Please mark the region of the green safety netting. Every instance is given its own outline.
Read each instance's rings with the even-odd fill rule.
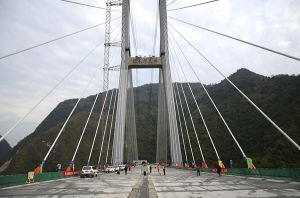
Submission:
[[[17,185],[26,184],[27,178],[27,174],[17,174],[19,175],[14,175],[0,176],[0,188],[5,187]],[[38,182],[52,180],[59,179],[63,178],[63,172],[45,172],[47,173],[38,174],[34,174],[34,182]]]
[[[242,176],[258,177],[262,178],[279,179],[294,181],[300,181],[300,169],[256,169],[238,168],[229,168],[229,173],[226,173],[226,174]],[[211,169],[209,168],[201,168],[201,171],[204,172],[211,172]],[[185,167],[181,167],[178,169],[189,170]],[[193,170],[196,171],[195,167]],[[176,168],[178,167],[173,167]]]

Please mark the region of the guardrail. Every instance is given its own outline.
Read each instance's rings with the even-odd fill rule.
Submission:
[[[238,168],[228,168],[229,173],[225,173],[230,175],[245,176],[263,178],[277,179],[295,181],[299,181],[300,183],[300,169],[256,169]],[[211,168],[201,168],[201,172],[211,172]],[[172,167],[174,168],[186,170],[191,170],[191,169],[192,168],[182,167]],[[192,170],[196,171],[195,167]]]
[[[0,176],[0,188],[18,185],[25,184],[26,184],[28,177],[28,175],[26,174],[20,174],[16,175],[12,175]],[[60,179],[64,177],[63,172],[45,172],[41,174],[34,174],[34,182],[39,182],[53,180]],[[79,176],[77,175],[67,175],[70,176]]]
[[[233,175],[246,176],[256,177],[265,178],[269,178],[286,180],[295,181],[300,181],[300,169],[249,169],[243,168],[245,169],[239,168],[231,168],[233,169],[229,169],[229,174]]]
[[[19,175],[14,175],[0,176],[0,187],[4,187],[16,185],[25,184],[27,180],[27,174],[17,174]]]

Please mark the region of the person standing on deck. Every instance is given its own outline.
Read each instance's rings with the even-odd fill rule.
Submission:
[[[127,175],[127,171],[128,167],[127,164],[124,169],[125,175]]]
[[[219,175],[220,177],[221,175],[221,166],[220,168],[219,164],[215,167],[217,168],[217,172]]]
[[[200,166],[198,164],[197,169],[197,176],[200,176]]]

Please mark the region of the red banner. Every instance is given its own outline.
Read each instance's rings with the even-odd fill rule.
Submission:
[[[66,176],[69,176],[80,175],[80,171],[64,171],[63,174],[64,178]]]
[[[229,169],[227,168],[222,168],[221,171],[221,173],[229,173]],[[211,168],[211,172],[217,172],[217,168]]]

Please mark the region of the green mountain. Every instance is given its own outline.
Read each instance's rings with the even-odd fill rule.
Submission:
[[[12,148],[11,147],[5,139],[4,140],[0,142],[0,152],[1,150],[0,155],[0,159],[5,158],[8,153],[9,152],[10,152]],[[2,137],[0,134],[0,138]]]
[[[241,96],[227,81],[224,80],[217,84],[205,86],[218,107],[233,133],[247,156],[252,158],[256,167],[263,168],[300,168],[300,152],[276,129]],[[241,69],[228,77],[246,94],[276,123],[296,142],[300,144],[300,76],[281,75],[270,77],[261,76],[246,69]],[[57,106],[37,128],[34,133],[25,138],[14,147],[7,159],[12,158],[10,165],[2,174],[8,174],[25,173],[39,165],[75,103],[77,99],[65,100]],[[134,88],[138,146],[139,158],[155,162],[156,146],[157,100],[157,83]],[[190,83],[197,101],[204,116],[218,152],[225,166],[229,166],[229,160],[233,160],[233,167],[245,167],[246,165],[238,148],[199,83]],[[94,99],[94,95],[81,100],[77,108],[45,164],[45,171],[52,171],[56,170],[56,164],[61,163],[65,169],[71,159]],[[185,82],[183,85],[192,114],[206,162],[209,166],[214,167],[217,159],[191,94]],[[98,101],[75,159],[75,168],[79,169],[86,164],[95,131],[104,94],[102,92]],[[184,109],[194,154],[197,163],[201,162],[201,157],[197,142],[185,104]],[[98,159],[104,123],[102,119],[90,164],[96,164]],[[103,163],[106,153],[108,136],[106,134],[101,160]],[[191,151],[187,148],[188,160],[192,162]],[[184,129],[184,139],[187,147],[188,140]],[[110,161],[111,149],[107,160]],[[181,146],[184,159],[183,146]]]

